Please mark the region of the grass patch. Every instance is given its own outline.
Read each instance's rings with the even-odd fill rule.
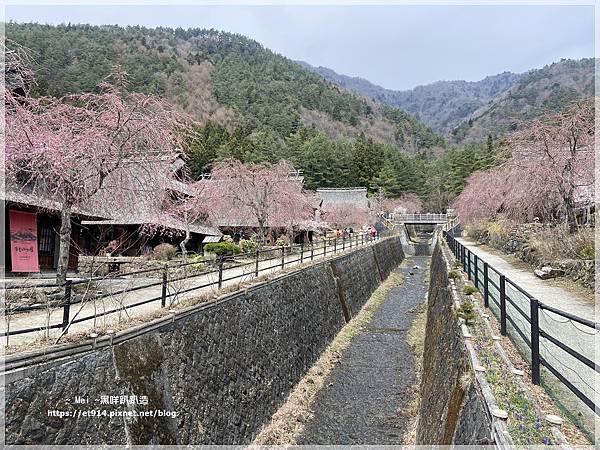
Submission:
[[[476,292],[478,292],[477,288],[476,288],[473,286],[469,285],[465,285],[463,288],[463,293],[466,295],[470,295]]]
[[[427,299],[426,299],[414,309],[415,315],[410,328],[407,333],[407,341],[410,346],[415,357],[415,381],[405,394],[411,399],[406,408],[401,412],[401,416],[409,418],[402,441],[403,445],[416,445],[416,434],[418,423],[418,414],[420,406],[420,397],[419,393],[421,381],[425,336],[427,317]]]
[[[455,280],[457,280],[461,278],[462,277],[459,271],[455,270],[451,270],[448,274],[448,278]]]

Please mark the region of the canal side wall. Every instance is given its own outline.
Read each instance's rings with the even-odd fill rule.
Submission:
[[[288,394],[350,318],[354,317],[380,283],[404,258],[399,237],[392,237],[328,260],[316,263],[236,293],[225,296],[212,303],[197,305],[149,323],[110,336],[102,336],[92,343],[63,345],[59,348],[66,356],[41,363],[52,351],[34,353],[30,360],[5,373],[6,439],[7,444],[238,444],[248,444],[284,401]],[[140,417],[153,410],[156,417]],[[15,367],[7,357],[7,368]]]
[[[430,271],[430,284],[428,296],[428,307],[423,360],[423,368],[420,391],[421,402],[419,411],[416,441],[417,445],[489,445],[493,443],[493,431],[483,392],[476,380],[468,352],[455,311],[453,309],[454,299],[448,274],[451,267],[442,249],[445,245],[440,238],[433,253]]]

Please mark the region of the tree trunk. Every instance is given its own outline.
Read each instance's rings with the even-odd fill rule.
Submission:
[[[574,233],[578,228],[577,224],[576,213],[575,208],[573,204],[572,199],[569,198],[565,200],[566,217],[569,230],[570,233]]]
[[[259,217],[258,221],[259,229],[259,247],[263,247],[265,242],[265,221]]]
[[[188,242],[189,242],[191,238],[191,234],[189,228],[190,227],[186,227],[186,234],[184,240],[180,242],[180,246],[182,253],[182,261],[184,264],[187,263],[187,250],[186,246]]]
[[[57,284],[61,285],[65,283],[66,279],[69,261],[70,244],[71,236],[71,205],[63,205],[63,208],[61,212],[61,224],[59,234],[59,252],[57,274],[56,278]]]

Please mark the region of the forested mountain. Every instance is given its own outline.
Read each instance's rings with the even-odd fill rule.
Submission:
[[[457,142],[480,142],[490,135],[495,138],[506,134],[519,128],[521,124],[535,118],[546,116],[563,110],[574,101],[594,96],[594,58],[578,60],[571,60],[565,59],[537,70],[533,70],[522,75],[514,86],[471,114],[468,120],[452,131],[453,140]]]
[[[59,95],[93,89],[115,64],[120,64],[131,76],[134,90],[162,95],[202,122],[210,120],[222,125],[243,125],[246,129],[269,134],[272,139],[282,139],[295,132],[303,125],[314,125],[332,137],[356,138],[361,132],[379,142],[394,145],[405,151],[414,152],[442,144],[442,140],[429,129],[407,113],[384,106],[339,88],[288,59],[265,48],[255,41],[242,36],[213,30],[156,28],[76,25],[53,26],[9,23],[6,27],[6,37],[33,50],[39,76],[38,94]]]
[[[411,90],[399,91],[384,88],[359,77],[351,77],[339,74],[332,70],[324,67],[314,67],[306,62],[299,63],[336,84],[349,90],[374,99],[391,106],[404,109],[439,133],[446,134],[458,126],[479,108],[514,85],[519,80],[520,75],[509,72],[487,77],[477,82],[457,81],[440,81],[430,84],[417,87]]]
[[[565,60],[522,74],[506,72],[475,82],[457,81],[442,81],[418,87],[408,91],[396,91],[383,88],[361,78],[344,76],[324,67],[313,67],[306,63],[300,63],[336,84],[349,90],[375,99],[383,103],[406,110],[437,132],[446,135],[450,133],[450,140],[458,143],[467,142],[484,142],[490,134],[494,139],[516,129],[521,122],[540,117],[562,110],[573,101],[594,95],[594,59]]]
[[[193,177],[198,178],[216,161],[233,157],[245,162],[275,162],[285,158],[304,173],[306,188],[366,186],[371,194],[381,191],[390,196],[397,196],[405,192],[417,192],[431,211],[447,208],[448,200],[459,192],[471,172],[490,166],[496,151],[493,143],[447,148],[443,139],[405,111],[350,92],[326,80],[321,76],[243,36],[211,30],[77,25],[56,26],[7,23],[6,38],[32,50],[37,83],[31,94],[60,96],[67,93],[93,90],[115,65],[119,65],[131,75],[131,90],[161,95],[198,120],[195,136],[185,147],[187,165]]]

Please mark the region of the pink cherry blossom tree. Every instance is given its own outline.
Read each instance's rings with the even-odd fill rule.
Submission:
[[[455,204],[462,221],[471,223],[485,219],[492,219],[499,215],[518,221],[529,221],[537,217],[549,222],[564,220],[573,230],[576,226],[575,214],[578,188],[592,186],[594,182],[594,106],[591,100],[575,104],[565,112],[540,120],[535,120],[508,140],[509,159],[499,167],[472,174]]]
[[[210,187],[205,193],[212,222],[219,223],[233,221],[257,228],[260,246],[264,243],[267,227],[292,229],[313,219],[315,201],[303,188],[302,180],[296,176],[292,166],[284,161],[274,165],[245,163],[232,159],[215,164],[211,172]]]
[[[209,224],[211,199],[211,186],[209,180],[201,180],[191,183],[182,184],[184,187],[175,192],[167,192],[162,204],[156,210],[157,215],[153,222],[146,227],[146,231],[150,234],[160,231],[164,231],[168,229],[183,229],[183,238],[179,244],[181,250],[183,263],[187,263],[187,245],[191,239],[191,228],[193,224],[200,223],[204,225]]]
[[[576,191],[580,188],[594,185],[594,104],[592,99],[576,103],[562,113],[542,120],[535,120],[528,127],[512,136],[509,143],[512,158],[510,166],[513,172],[523,175],[519,184],[521,188],[514,193],[518,196],[511,201],[529,215],[537,209],[546,209],[550,206],[554,206],[558,215],[564,218],[572,230],[576,227]]]
[[[367,209],[360,208],[351,203],[338,203],[330,206],[323,211],[323,219],[331,226],[339,228],[343,228],[347,226],[362,226],[373,222],[372,218]]]
[[[417,194],[411,192],[402,194],[400,197],[394,198],[385,198],[382,193],[380,193],[370,199],[371,206],[370,208],[370,212],[373,221],[382,216],[385,216],[392,213],[403,214],[420,213],[423,209],[423,203]]]
[[[486,219],[492,219],[496,217],[498,213],[502,211],[504,200],[505,202],[506,192],[509,186],[505,181],[507,171],[503,168],[497,168],[486,171],[477,171],[470,176],[464,189],[453,205],[457,210],[462,222],[471,224]]]
[[[141,192],[152,197],[150,190],[162,190],[167,183],[171,172],[156,170],[161,164],[176,159],[181,139],[182,118],[167,103],[155,97],[127,91],[126,73],[117,70],[99,86],[99,92],[68,95],[58,99],[49,97],[35,98],[14,95],[10,91],[5,91],[6,113],[6,175],[7,187],[55,201],[61,212],[60,243],[57,282],[62,284],[66,281],[71,231],[71,219],[74,211],[93,211],[97,216],[99,211],[111,211],[126,210]]]

